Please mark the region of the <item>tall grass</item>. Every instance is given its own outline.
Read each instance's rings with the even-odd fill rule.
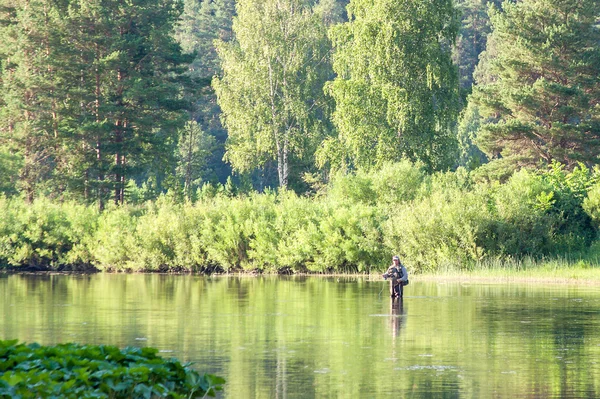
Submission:
[[[585,282],[593,284],[600,284],[600,262],[596,259],[588,259],[564,257],[540,258],[525,257],[521,259],[495,259],[471,264],[467,267],[458,267],[452,264],[442,265],[433,272],[425,273],[420,276],[421,279],[441,279],[446,280],[459,279],[465,279],[469,280],[476,279],[492,282],[521,281],[529,281],[533,282],[548,281],[557,283],[566,282]]]

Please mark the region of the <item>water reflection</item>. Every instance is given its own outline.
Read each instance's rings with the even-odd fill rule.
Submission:
[[[156,346],[164,355],[195,362],[197,369],[225,376],[228,380],[224,398],[397,397],[600,397],[600,294],[596,288],[570,286],[445,284],[412,282],[403,299],[396,301],[381,295],[388,283],[364,278],[250,277],[213,277],[156,275],[30,276],[15,275],[0,279],[0,338],[47,344],[72,341],[83,343],[146,346]]]
[[[404,302],[403,297],[399,297],[401,298],[390,299],[390,321],[392,334],[394,338],[394,344],[395,342],[395,338],[399,336],[402,325],[405,321],[405,317],[406,311],[404,308]]]

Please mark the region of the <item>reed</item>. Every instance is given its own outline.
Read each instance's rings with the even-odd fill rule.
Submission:
[[[479,262],[468,265],[450,264],[445,264],[432,273],[426,273],[414,276],[418,280],[449,280],[480,281],[504,283],[508,281],[521,282],[540,282],[600,284],[600,261],[597,257],[587,259],[564,256],[560,257],[537,259],[528,256],[521,259],[496,259]]]

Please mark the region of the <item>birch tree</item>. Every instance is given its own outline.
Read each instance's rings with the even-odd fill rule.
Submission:
[[[451,47],[457,34],[459,23],[458,14],[451,0],[432,1],[412,0],[352,0],[348,6],[349,22],[332,27],[330,34],[335,52],[333,65],[337,76],[326,88],[335,100],[334,122],[338,132],[338,137],[327,140],[320,151],[321,163],[330,162],[333,167],[366,169],[380,165],[386,161],[404,159],[423,162],[431,170],[446,169],[455,161],[456,138],[452,130],[456,122],[458,107],[458,73],[451,59]]]
[[[244,172],[263,167],[269,161],[276,161],[280,187],[287,187],[290,174],[299,172],[290,170],[291,157],[301,158],[311,156],[326,133],[328,109],[322,89],[324,83],[331,75],[329,60],[329,47],[325,25],[311,2],[304,0],[241,0],[237,5],[237,16],[233,22],[234,41],[230,43],[220,42],[216,50],[222,60],[223,76],[213,81],[219,104],[222,110],[222,119],[229,135],[227,140],[225,157],[236,171]]]

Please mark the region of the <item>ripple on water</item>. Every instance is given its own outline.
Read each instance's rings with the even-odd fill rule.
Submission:
[[[401,371],[410,371],[429,370],[442,371],[451,370],[455,370],[458,368],[454,366],[442,365],[410,365],[412,366],[400,367],[394,368],[394,370]]]
[[[330,373],[330,369],[328,368],[324,368],[320,369],[314,370],[314,373],[321,374],[326,374]]]

